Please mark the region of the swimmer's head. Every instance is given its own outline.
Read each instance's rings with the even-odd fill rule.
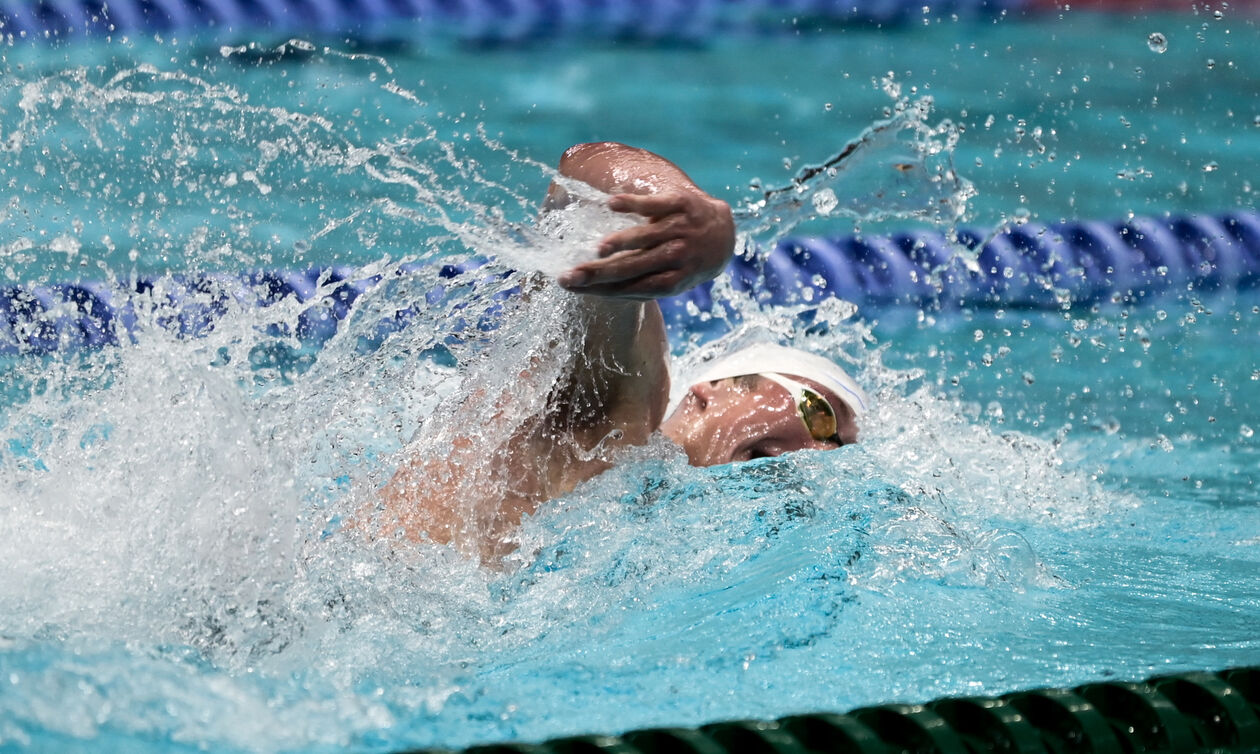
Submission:
[[[867,396],[850,376],[828,359],[797,349],[770,344],[754,344],[711,363],[686,382],[688,390],[676,399],[676,407],[661,425],[662,433],[684,448],[692,465],[707,466],[781,454],[796,450],[833,448],[858,441],[857,416],[867,408]]]

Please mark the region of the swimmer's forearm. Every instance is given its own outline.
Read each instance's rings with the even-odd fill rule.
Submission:
[[[669,392],[668,347],[663,316],[655,301],[642,302],[602,297],[583,297],[578,308],[579,320],[573,323],[584,335],[584,351],[571,374],[572,383],[557,393],[559,412],[566,422],[595,429],[599,436],[614,428],[623,430],[625,443],[644,444],[664,417]]]

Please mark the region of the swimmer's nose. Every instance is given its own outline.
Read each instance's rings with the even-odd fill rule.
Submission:
[[[706,409],[715,397],[717,381],[698,383],[692,386],[689,391],[696,399],[698,409],[702,411]]]

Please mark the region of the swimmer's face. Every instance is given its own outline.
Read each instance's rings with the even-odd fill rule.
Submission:
[[[676,410],[661,425],[662,432],[685,450],[692,465],[707,466],[771,456],[804,449],[828,449],[838,447],[836,440],[816,440],[803,420],[795,399],[786,387],[759,375],[750,375],[694,384]],[[839,445],[857,441],[857,427],[853,412],[833,393],[806,378],[792,378],[826,398],[835,412]]]

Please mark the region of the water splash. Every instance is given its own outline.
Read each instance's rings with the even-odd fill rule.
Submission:
[[[891,117],[874,123],[837,153],[820,164],[802,167],[788,186],[767,190],[762,197],[740,208],[736,215],[741,229],[755,237],[785,235],[803,221],[818,216],[839,215],[863,222],[893,219],[921,219],[949,227],[963,218],[975,187],[955,171],[951,158],[961,133],[949,119],[932,126],[928,121],[934,101],[926,96],[915,99],[901,97],[899,89],[889,93],[895,98]]]

